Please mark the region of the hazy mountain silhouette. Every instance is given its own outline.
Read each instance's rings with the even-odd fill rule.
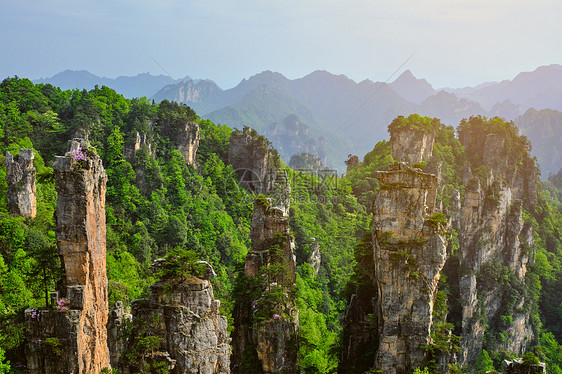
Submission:
[[[532,109],[528,109],[523,115],[518,117],[514,122],[519,127],[521,134],[526,135],[531,142],[532,146],[532,152],[538,159],[543,179],[546,179],[550,173],[555,173],[562,169],[562,111],[547,109],[540,110]]]
[[[434,95],[437,91],[433,89],[432,85],[428,83],[425,79],[418,79],[412,74],[410,70],[406,70],[393,82],[390,85],[393,90],[405,99],[409,101],[417,104],[421,103],[430,96]]]
[[[149,98],[163,87],[176,82],[175,80],[167,76],[162,75],[154,76],[148,73],[140,74],[134,77],[122,76],[114,79],[103,77],[99,77],[85,70],[79,71],[67,70],[48,78],[43,78],[33,81],[35,83],[49,83],[62,89],[92,89],[96,85],[100,86],[104,85],[113,89],[128,98],[139,97],[145,96]]]
[[[540,66],[532,72],[523,72],[519,74],[512,80],[506,80],[475,89],[451,90],[457,95],[480,103],[486,110],[490,110],[496,103],[509,99],[513,103],[521,106],[523,111],[530,108],[541,109],[552,108],[550,109],[562,110],[562,65]]]
[[[562,166],[556,152],[551,152],[557,132],[559,112],[542,112],[548,108],[562,111],[562,65],[541,66],[532,72],[519,73],[514,79],[500,82],[488,82],[472,87],[435,89],[424,79],[418,79],[408,69],[390,84],[365,80],[358,83],[344,75],[335,75],[325,71],[316,71],[298,79],[291,80],[277,72],[265,71],[243,80],[234,87],[224,90],[211,80],[192,80],[189,76],[177,81],[162,75],[140,74],[134,77],[100,78],[86,71],[65,71],[50,78],[34,81],[51,83],[64,89],[79,88],[91,89],[96,85],[106,85],[129,97],[147,96],[159,101],[166,99],[181,102],[191,106],[202,117],[234,127],[250,126],[269,137],[287,163],[294,152],[301,151],[311,153],[319,157],[330,166],[343,170],[346,157],[352,153],[361,156],[371,150],[378,138],[388,138],[387,125],[398,115],[408,115],[413,113],[440,118],[444,124],[456,126],[461,119],[474,115],[498,116],[516,122],[533,143],[534,150],[546,173],[556,171]]]

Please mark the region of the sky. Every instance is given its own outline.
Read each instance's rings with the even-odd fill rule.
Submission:
[[[360,0],[249,0],[245,1],[223,0],[96,0],[3,0],[0,9],[0,79],[16,75],[33,79],[48,77],[64,70],[87,70],[94,74],[111,78],[145,73],[170,75],[174,79],[186,77],[212,79],[225,89],[233,87],[242,80],[265,70],[277,71],[291,79],[302,77],[316,70],[326,70],[335,74],[343,74],[355,80],[393,81],[403,70],[410,69],[417,78],[425,78],[436,88],[473,86],[482,82],[513,79],[518,72],[531,71],[542,65],[562,64],[562,2],[558,0]]]

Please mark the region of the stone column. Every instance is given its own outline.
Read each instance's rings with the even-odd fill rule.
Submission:
[[[6,179],[8,186],[7,196],[8,202],[8,209],[11,214],[31,218],[35,218],[36,214],[36,171],[33,165],[34,153],[32,149],[25,149],[21,148],[19,154],[15,159],[8,150],[6,153],[5,161],[6,173]]]
[[[255,200],[251,229],[252,249],[247,255],[244,270],[245,290],[238,290],[244,293],[236,302],[234,311],[235,327],[233,338],[232,372],[241,374],[250,372],[258,374],[289,373],[297,373],[298,341],[298,315],[292,290],[296,280],[294,248],[294,239],[289,231],[288,211],[283,207],[273,206],[273,199],[261,197]],[[279,297],[268,297],[275,294]]]
[[[437,179],[435,175],[423,173],[413,169],[403,163],[397,163],[390,166],[388,171],[375,173],[381,184],[374,203],[374,223],[373,246],[376,285],[378,289],[377,312],[379,332],[379,346],[375,361],[375,367],[389,374],[401,374],[410,373],[417,367],[423,366],[425,362],[425,353],[422,346],[431,342],[430,333],[432,322],[433,303],[441,270],[446,260],[446,243],[444,235],[444,222],[433,216],[437,186]]]
[[[110,361],[107,342],[108,300],[108,282],[106,272],[106,248],[105,197],[107,177],[100,158],[83,139],[76,139],[70,142],[70,151],[64,156],[56,156],[53,166],[58,197],[55,215],[57,245],[64,273],[61,287],[57,292],[52,294],[52,308],[25,311],[28,328],[26,354],[30,374],[56,373],[60,372],[72,374],[100,373],[103,368],[110,368]]]
[[[70,151],[64,156],[56,156],[53,166],[58,197],[55,216],[57,243],[64,271],[62,295],[68,298],[72,309],[81,309],[77,337],[77,364],[79,373],[99,372],[102,368],[110,366],[107,341],[108,301],[108,283],[106,271],[106,243],[105,198],[107,177],[100,158],[95,152],[89,149],[89,144],[80,138],[70,141]]]

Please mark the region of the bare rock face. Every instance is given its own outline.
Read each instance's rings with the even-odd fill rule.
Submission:
[[[525,364],[523,359],[519,358],[512,361],[504,360],[503,363],[503,374],[546,374],[546,364],[541,362],[537,364]]]
[[[459,283],[462,311],[462,327],[460,364],[469,366],[476,362],[479,352],[484,348],[484,337],[488,327],[506,331],[506,337],[501,339],[491,336],[496,340],[497,350],[503,350],[521,355],[528,349],[534,337],[529,308],[524,307],[533,301],[525,297],[524,286],[526,272],[533,255],[534,240],[531,223],[523,223],[523,208],[532,209],[536,199],[536,171],[531,159],[525,160],[517,167],[513,167],[506,156],[505,139],[501,136],[494,134],[488,134],[483,149],[483,164],[489,168],[489,173],[479,178],[469,176],[465,191],[465,197],[458,211],[453,214],[453,224],[459,236],[459,261],[463,268],[471,269],[470,273],[461,274]],[[503,281],[491,281],[501,273]]]
[[[195,166],[196,164],[196,154],[199,146],[199,142],[201,137],[199,126],[195,123],[189,122],[179,131],[178,138],[174,141],[176,142],[178,151],[183,155],[186,163]]]
[[[147,134],[142,134],[137,131],[134,141],[125,144],[124,151],[123,151],[125,159],[132,163],[137,153],[142,147],[146,147],[148,154],[151,155],[153,154],[151,142],[150,144]]]
[[[27,356],[30,373],[99,373],[103,368],[110,367],[110,361],[107,343],[108,302],[107,296],[106,254],[105,197],[107,177],[100,158],[88,146],[87,142],[81,139],[76,139],[70,142],[70,151],[64,156],[57,156],[53,165],[58,197],[55,216],[57,244],[64,272],[61,289],[53,298],[55,310],[25,311],[30,333],[28,339]]]
[[[372,316],[376,316],[377,304],[377,293],[375,288],[367,286],[360,287],[352,296],[346,310],[343,321],[343,346],[342,355],[338,372],[343,373],[362,373],[367,371],[372,368],[378,345],[378,331],[376,331],[377,322]]]
[[[311,266],[315,273],[316,274],[318,274],[322,262],[322,258],[320,250],[320,246],[318,242],[313,238],[313,240],[311,244],[311,249],[312,251],[309,257],[308,262]]]
[[[219,313],[220,301],[215,299],[209,277],[200,278],[194,275],[185,279],[167,279],[152,284],[150,298],[135,300],[132,305],[133,329],[124,361],[123,373],[138,373],[150,366],[166,369],[173,374],[191,373],[202,374],[230,374],[230,339],[227,332],[227,319]]]
[[[125,352],[127,338],[125,328],[127,322],[132,320],[132,315],[125,312],[124,306],[122,301],[117,301],[114,306],[110,314],[108,324],[108,345],[110,356],[111,366],[115,368],[119,366],[119,362],[123,353]]]
[[[21,148],[19,154],[15,159],[7,150],[5,159],[6,175],[6,179],[8,186],[7,196],[8,202],[8,211],[12,214],[24,217],[33,218],[36,216],[36,187],[35,183],[36,171],[33,165],[34,153],[32,149],[25,149]]]
[[[423,366],[425,359],[423,345],[430,343],[430,331],[432,324],[433,303],[441,271],[446,259],[445,223],[432,215],[434,207],[437,188],[437,176],[419,172],[402,163],[392,164],[389,171],[376,173],[382,187],[375,197],[373,247],[375,271],[374,275],[378,289],[377,309],[378,313],[379,345],[375,366],[385,373],[408,373],[417,367]]]
[[[283,186],[285,181],[284,176],[278,169],[280,165],[279,156],[276,150],[272,148],[268,140],[264,137],[258,135],[256,131],[248,127],[244,127],[242,132],[233,132],[230,139],[229,150],[229,163],[231,163],[237,174],[240,185],[249,191],[258,194],[273,194],[275,187],[280,181]]]
[[[427,161],[431,158],[435,138],[435,134],[413,129],[403,128],[391,132],[390,137],[391,154],[395,160],[411,163],[420,163],[423,161]]]
[[[234,312],[235,326],[233,340],[232,373],[297,373],[298,339],[298,312],[296,308],[293,290],[296,279],[294,249],[294,239],[290,233],[288,216],[285,210],[272,205],[272,200],[264,197],[256,199],[251,229],[252,251],[247,255],[244,272],[245,288],[243,296],[237,299]]]

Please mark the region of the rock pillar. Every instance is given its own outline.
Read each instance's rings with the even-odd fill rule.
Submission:
[[[246,258],[243,280],[237,287],[237,292],[241,294],[237,299],[234,312],[235,328],[233,335],[232,373],[297,373],[298,339],[298,311],[295,305],[294,285],[296,279],[294,249],[294,239],[289,231],[289,222],[286,209],[272,206],[272,199],[260,197],[255,201],[251,231],[252,249]]]
[[[70,142],[70,151],[64,156],[57,156],[53,165],[58,196],[55,216],[57,244],[64,272],[61,288],[51,296],[54,310],[26,310],[26,316],[30,329],[28,352],[28,366],[31,373],[98,373],[104,368],[111,366],[107,344],[108,301],[108,282],[106,272],[106,255],[105,196],[107,179],[101,160],[84,140],[76,139]]]
[[[445,220],[443,215],[439,213],[434,214],[435,198],[438,184],[436,175],[419,172],[402,163],[391,164],[388,171],[375,173],[382,185],[374,200],[374,223],[373,246],[376,285],[378,289],[377,311],[379,335],[378,348],[374,365],[385,373],[411,373],[416,367],[424,366],[425,358],[422,346],[431,342],[430,333],[432,322],[433,303],[441,270],[446,260]]]
[[[34,153],[32,149],[25,149],[21,148],[19,154],[14,158],[8,150],[6,153],[5,161],[6,173],[6,179],[8,186],[7,196],[8,202],[8,209],[11,214],[31,218],[36,217],[36,187],[35,183],[36,171],[33,165]]]
[[[186,278],[176,279],[164,279],[152,285],[150,298],[132,301],[133,329],[124,359],[125,365],[122,372],[126,374],[131,373],[148,372],[152,369],[165,369],[174,374],[192,373],[205,374],[230,374],[230,338],[227,332],[227,319],[219,313],[220,301],[215,299],[210,279],[216,275],[207,262],[197,262],[194,267],[206,267],[205,271],[201,271]],[[157,260],[162,266],[167,261]]]

